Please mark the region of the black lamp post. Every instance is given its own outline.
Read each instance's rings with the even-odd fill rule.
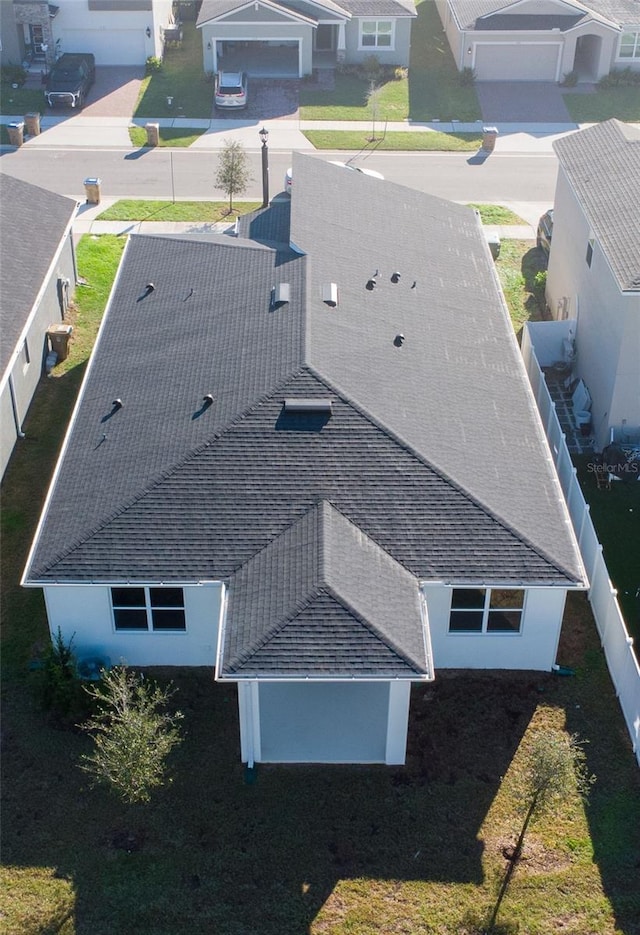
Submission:
[[[262,144],[262,148],[261,152],[262,156],[262,176],[263,198],[263,203],[262,207],[267,207],[269,203],[269,181],[268,150],[267,143],[269,132],[264,126],[259,131],[259,136]]]

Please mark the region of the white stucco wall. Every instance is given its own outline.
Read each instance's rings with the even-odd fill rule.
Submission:
[[[553,237],[547,276],[547,301],[554,317],[559,317],[566,306],[568,317],[576,318],[576,350],[575,375],[583,379],[592,397],[592,423],[597,445],[600,449],[609,442],[610,425],[618,426],[625,418],[629,427],[640,423],[640,294],[621,291],[598,241],[594,242],[591,266],[586,263],[588,242],[593,233],[582,209],[564,173],[560,170],[556,189]]]
[[[116,631],[113,622],[109,588],[96,585],[65,585],[44,587],[44,594],[50,630],[54,637],[59,626],[66,643],[73,639],[73,648],[77,655],[107,655],[112,664],[122,663],[139,666],[214,666],[224,587],[219,581],[184,587],[186,626],[185,632]]]
[[[402,764],[405,758],[410,692],[410,682],[361,682],[345,681],[325,682],[252,682],[238,683],[239,716],[241,735],[241,754],[243,762],[375,763]]]
[[[520,633],[449,633],[449,621],[452,589],[446,586],[425,584],[423,590],[427,604],[436,679],[438,670],[447,668],[536,670],[549,671],[555,662],[565,602],[566,591],[561,588],[535,588],[527,590],[521,624]]]
[[[355,17],[345,25],[345,63],[358,63],[373,55],[383,65],[409,66],[410,42],[412,18],[404,17],[395,19],[394,45],[392,49],[370,47],[364,48],[359,48],[361,22],[371,19],[386,20],[394,18],[379,15],[369,17]]]
[[[151,11],[110,11],[90,10],[87,3],[82,3],[75,0],[61,0],[58,13],[53,21],[54,40],[60,40],[59,51],[63,53],[78,51],[95,53],[97,65],[143,65],[148,56],[163,56],[163,47],[161,27],[171,24],[172,0],[154,0]],[[150,38],[145,34],[148,27],[151,33]]]

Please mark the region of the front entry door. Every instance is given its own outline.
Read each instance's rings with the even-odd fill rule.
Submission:
[[[333,51],[334,47],[334,27],[329,24],[319,24],[315,32],[315,51]]]
[[[43,27],[40,25],[30,25],[30,36],[34,57],[41,59],[45,59],[45,50],[43,49],[44,37]]]

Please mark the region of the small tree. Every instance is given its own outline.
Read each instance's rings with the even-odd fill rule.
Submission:
[[[372,78],[369,85],[369,89],[366,96],[366,101],[371,111],[372,119],[372,132],[368,142],[377,142],[376,131],[376,122],[378,117],[382,90],[381,86],[376,86],[375,82]]]
[[[493,930],[501,904],[518,861],[522,854],[526,833],[533,818],[548,812],[575,793],[585,799],[591,785],[596,778],[588,773],[583,745],[575,734],[568,736],[562,731],[549,729],[538,732],[526,753],[525,766],[516,792],[524,817],[522,826],[488,926],[488,933]]]
[[[59,627],[56,634],[43,654],[40,685],[41,700],[44,708],[48,711],[50,718],[60,726],[73,726],[79,718],[86,716],[88,707],[77,669],[77,661],[72,647],[73,636],[66,645]]]
[[[215,179],[215,185],[229,196],[229,214],[233,211],[233,196],[244,194],[251,179],[249,171],[247,155],[241,143],[228,139],[224,141],[224,148],[221,150]]]
[[[172,692],[119,665],[104,673],[102,684],[85,688],[97,703],[98,711],[82,728],[91,733],[95,747],[94,752],[82,757],[81,768],[92,776],[95,783],[107,785],[128,804],[149,802],[152,790],[164,784],[166,776],[166,757],[181,739],[178,723],[183,717],[181,712],[169,713],[165,710]]]

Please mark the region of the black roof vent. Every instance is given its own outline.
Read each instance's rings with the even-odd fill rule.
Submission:
[[[366,289],[370,291],[374,290],[376,286],[376,282],[375,278],[371,278],[367,281],[366,285]]]
[[[124,407],[123,406],[123,402],[120,398],[116,398],[112,403],[113,409],[114,412],[119,410]]]
[[[203,408],[208,408],[213,404],[214,400],[213,395],[209,393],[204,396],[202,402]]]
[[[332,400],[327,398],[285,398],[284,403],[284,411],[287,413],[308,413],[321,414],[319,413],[331,414],[332,410]]]
[[[394,339],[394,346],[398,347],[402,346],[405,340],[405,336],[402,334],[397,334],[395,338]]]
[[[395,284],[397,284],[400,280],[401,276],[400,272],[396,272],[398,271],[392,273],[391,278],[391,282]]]

